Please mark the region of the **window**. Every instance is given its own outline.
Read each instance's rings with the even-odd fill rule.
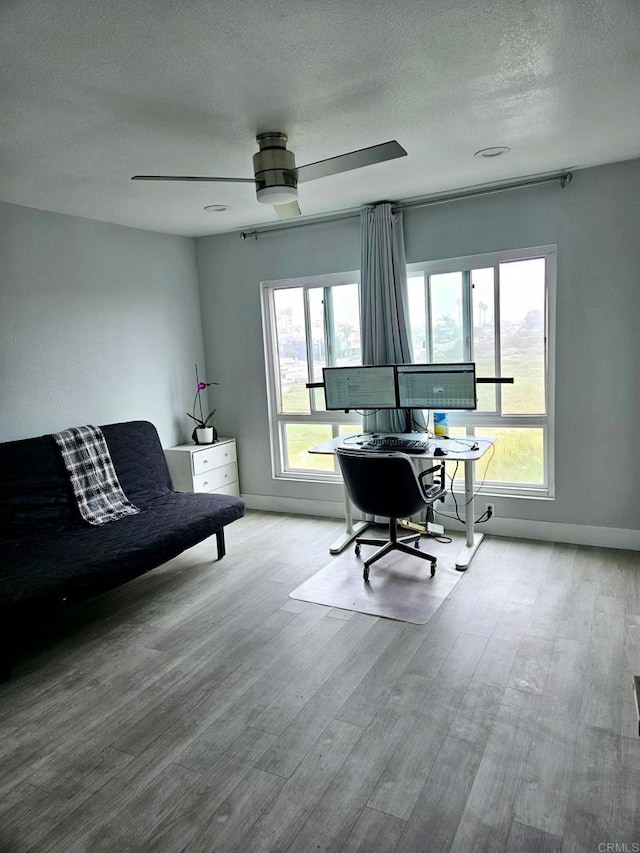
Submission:
[[[514,384],[479,384],[477,411],[449,413],[450,434],[489,435],[498,436],[495,456],[488,455],[477,465],[476,478],[494,493],[543,496],[553,495],[552,460],[553,349],[551,336],[555,290],[555,247],[538,248],[411,265],[408,269],[409,305],[411,336],[415,361],[436,362],[475,361],[478,377],[513,377]]]
[[[495,455],[487,454],[476,467],[476,480],[493,494],[553,497],[553,344],[556,248],[549,246],[409,265],[408,288],[410,331],[414,361],[439,363],[475,361],[478,378],[513,377],[514,384],[478,384],[478,411],[449,413],[450,435],[496,435]],[[361,414],[325,411],[323,389],[306,389],[307,382],[322,382],[323,366],[361,365],[358,272],[262,283],[273,472],[276,477],[332,481],[340,479],[334,456],[308,454],[308,448],[343,433],[362,430]],[[462,467],[455,480],[462,484]]]
[[[359,297],[359,273],[348,273],[278,282],[263,283],[263,312],[274,476],[307,479],[332,480],[339,477],[334,456],[310,455],[307,449],[341,433],[358,432],[362,427],[361,415],[325,411],[323,389],[307,389],[306,383],[322,382],[322,368],[326,366],[360,365],[361,361]]]

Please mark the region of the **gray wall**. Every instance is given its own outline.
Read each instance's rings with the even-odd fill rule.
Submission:
[[[208,372],[221,382],[215,393],[218,431],[237,438],[242,494],[338,501],[342,500],[342,488],[334,485],[276,480],[271,475],[270,449],[260,294],[260,282],[306,275],[317,275],[358,269],[360,264],[358,218],[337,223],[328,223],[276,233],[257,240],[249,239],[242,241],[237,233],[196,240],[199,279]]]
[[[554,243],[558,245],[556,356],[556,500],[497,499],[497,513],[504,517],[638,530],[640,465],[636,444],[640,412],[638,368],[640,346],[637,326],[640,315],[640,160],[575,172],[573,183],[563,191],[555,184],[405,212],[407,261],[412,262]],[[259,281],[358,269],[359,265],[359,227],[357,219],[296,229],[241,242],[237,233],[196,240],[208,372],[222,382],[216,394],[221,432],[238,437],[242,492],[253,495],[339,501],[342,491],[334,486],[275,480],[271,477]]]
[[[0,204],[0,441],[28,437],[87,423],[99,424],[144,418],[156,424],[165,447],[183,440],[190,431],[184,410],[190,410],[195,382],[193,363],[204,364],[194,240],[142,231],[14,205]]]

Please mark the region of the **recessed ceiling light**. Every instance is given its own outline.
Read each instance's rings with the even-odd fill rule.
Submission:
[[[491,147],[479,150],[473,155],[478,158],[494,158],[508,153],[512,150],[508,147],[504,146],[498,146],[494,147]]]
[[[210,212],[220,213],[225,212],[229,210],[229,206],[222,204],[214,204],[203,207],[205,211]]]

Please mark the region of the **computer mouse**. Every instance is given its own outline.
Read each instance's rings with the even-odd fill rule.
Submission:
[[[436,447],[434,451],[434,456],[438,457],[439,456],[443,456],[447,455],[447,451],[439,447]]]

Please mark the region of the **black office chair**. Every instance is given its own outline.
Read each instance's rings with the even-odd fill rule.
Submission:
[[[410,457],[404,453],[396,452],[383,453],[339,448],[337,454],[346,489],[353,504],[363,513],[389,517],[389,539],[356,538],[355,551],[358,556],[362,544],[383,546],[364,562],[363,577],[366,583],[369,578],[369,566],[391,551],[396,550],[431,561],[431,577],[435,575],[437,558],[419,550],[420,533],[398,537],[397,533],[398,519],[408,518],[430,506],[437,500],[443,498],[446,492],[445,485],[444,462],[429,468],[418,474]],[[432,484],[425,486],[422,479],[437,471],[439,475]]]

